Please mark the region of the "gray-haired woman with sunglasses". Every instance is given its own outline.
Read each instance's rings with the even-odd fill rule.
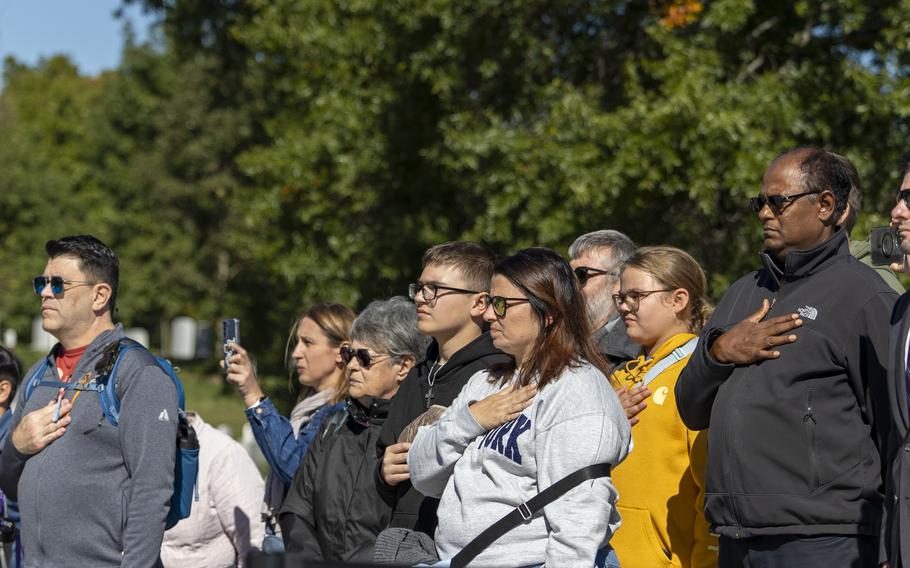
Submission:
[[[375,538],[389,522],[391,509],[380,497],[375,487],[374,472],[377,466],[376,442],[390,405],[400,383],[427,347],[428,339],[419,333],[413,304],[404,297],[394,297],[388,300],[372,302],[355,320],[351,332],[351,344],[339,352],[347,367],[349,391],[346,409],[330,417],[316,437],[293,481],[279,518],[288,552],[302,552],[305,557],[337,561],[372,561]]]

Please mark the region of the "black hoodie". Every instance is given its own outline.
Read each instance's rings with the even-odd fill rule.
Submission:
[[[889,424],[884,388],[890,314],[897,296],[872,269],[850,256],[846,236],[840,229],[830,239],[810,250],[790,251],[782,269],[763,254],[764,268],[740,279],[724,294],[675,388],[680,416],[690,429],[701,430],[710,427],[705,500],[706,516],[720,535],[735,538],[765,535],[878,535],[882,504],[881,449]],[[779,347],[780,357],[745,365],[722,364],[709,357],[712,343],[720,334],[758,310],[764,298],[773,305],[766,319],[798,312],[804,324],[793,331],[797,342]]]
[[[449,406],[460,392],[471,376],[494,365],[508,363],[512,358],[494,347],[488,332],[481,335],[458,351],[440,368],[435,371],[432,390],[429,385],[428,376],[439,356],[438,345],[435,340],[428,347],[425,359],[415,366],[404,380],[393,400],[387,419],[382,428],[377,444],[378,467],[376,471],[376,479],[380,494],[393,509],[390,526],[407,528],[433,535],[437,523],[436,510],[439,500],[425,497],[414,489],[408,480],[394,487],[385,484],[381,476],[382,457],[387,446],[394,445],[403,429],[432,405]],[[426,399],[429,392],[431,396],[428,404]]]

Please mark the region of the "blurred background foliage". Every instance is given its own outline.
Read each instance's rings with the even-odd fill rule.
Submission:
[[[578,233],[615,227],[643,244],[670,243],[690,251],[706,268],[715,298],[738,276],[756,266],[761,232],[746,200],[758,192],[763,171],[779,151],[798,145],[821,145],[853,159],[865,181],[865,203],[855,237],[885,222],[899,181],[896,161],[907,148],[910,110],[910,0],[751,1],[747,0],[305,0],[125,0],[154,14],[158,22],[148,44],[126,38],[120,67],[97,77],[81,76],[64,56],[47,59],[32,68],[7,59],[0,103],[0,236],[1,326],[16,328],[24,339],[37,309],[28,281],[44,267],[43,242],[62,235],[91,232],[115,248],[123,263],[119,319],[151,330],[153,344],[160,344],[172,317],[185,314],[214,323],[226,316],[242,318],[245,342],[268,373],[284,375],[284,341],[297,313],[316,301],[336,301],[360,308],[373,298],[405,293],[426,247],[449,239],[481,239],[503,253],[538,244],[563,252]]]

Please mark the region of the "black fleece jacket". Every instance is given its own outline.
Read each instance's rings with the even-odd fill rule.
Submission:
[[[381,399],[365,399],[363,403],[348,398],[346,409],[326,417],[294,478],[279,515],[279,520],[288,552],[297,552],[308,558],[347,562],[372,562],[375,538],[387,525],[391,509],[377,495],[373,476],[376,458],[374,449],[378,435],[390,407],[390,401]]]
[[[494,365],[507,363],[512,359],[494,347],[489,333],[484,333],[458,351],[440,368],[435,371],[432,390],[427,377],[439,357],[438,345],[434,340],[427,349],[426,358],[413,368],[402,383],[393,401],[386,421],[380,433],[377,445],[378,466],[375,473],[377,486],[383,498],[393,509],[390,526],[407,528],[433,535],[437,524],[436,509],[438,505],[438,499],[427,498],[414,489],[408,480],[394,487],[387,485],[381,478],[381,463],[385,448],[396,443],[403,429],[432,405],[449,406],[460,392],[471,376]],[[427,405],[427,394],[431,391],[431,397]]]
[[[701,341],[675,386],[681,418],[690,429],[710,429],[705,505],[707,518],[720,535],[736,538],[764,535],[879,534],[882,503],[881,452],[889,424],[885,390],[889,316],[897,296],[872,269],[850,256],[845,234],[840,230],[814,249],[789,252],[782,270],[766,255],[762,255],[765,268],[739,279],[725,294],[703,332]],[[740,366],[718,363],[708,354],[715,338],[759,309],[764,298],[773,306],[767,318],[798,312],[804,324],[793,332],[798,338],[795,343],[779,347],[780,358]]]

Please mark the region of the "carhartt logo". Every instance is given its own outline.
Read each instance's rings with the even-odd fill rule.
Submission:
[[[665,386],[660,388],[653,394],[652,399],[656,405],[663,405],[668,395],[669,389]]]
[[[814,320],[818,317],[818,310],[815,308],[810,306],[806,306],[798,309],[797,312],[804,318]]]
[[[166,409],[163,409],[159,415],[158,418],[159,421],[165,422],[169,421],[169,415]]]

